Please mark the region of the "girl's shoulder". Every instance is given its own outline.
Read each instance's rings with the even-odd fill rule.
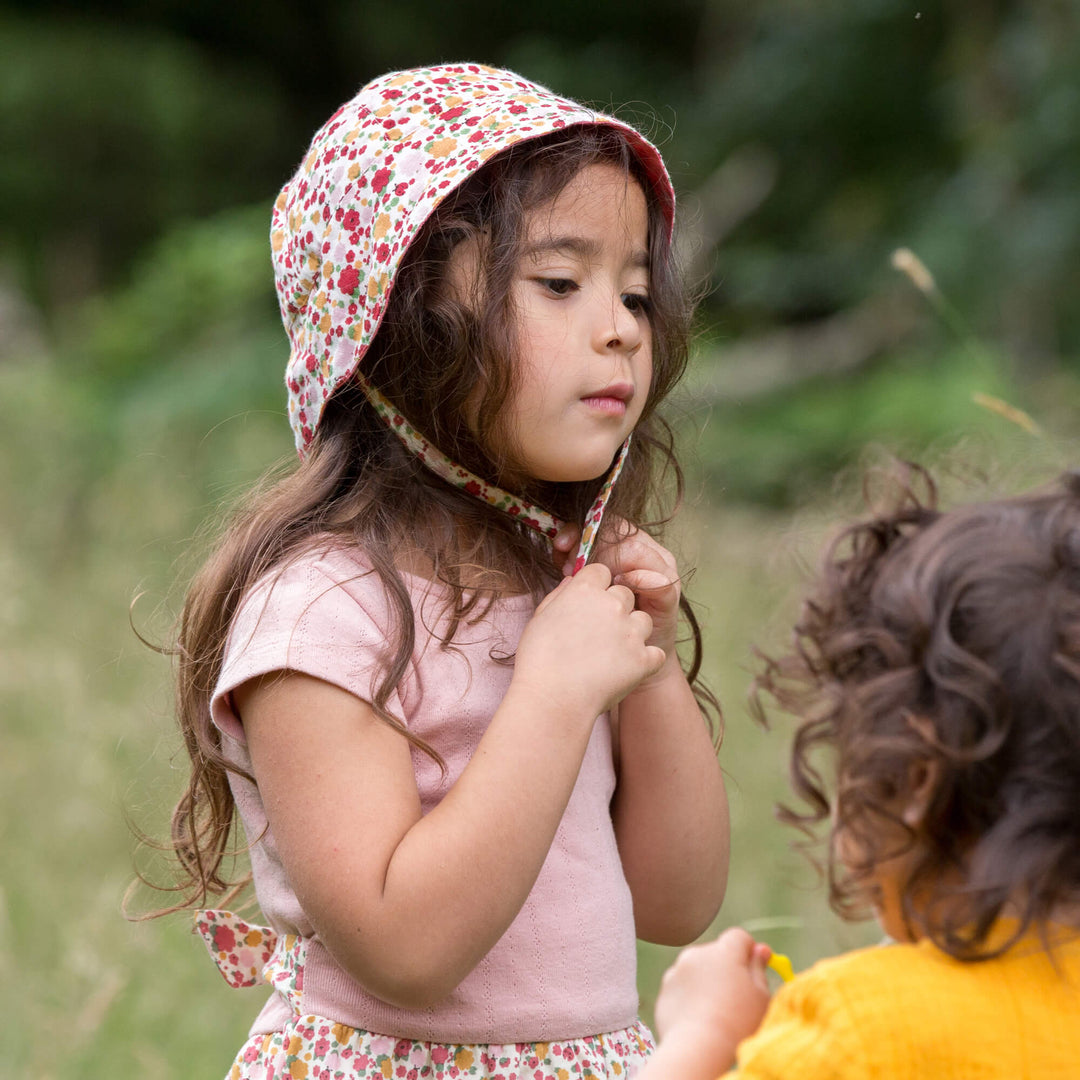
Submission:
[[[329,627],[339,622],[347,611],[359,608],[381,621],[387,609],[386,590],[371,561],[361,547],[327,536],[316,538],[301,550],[290,555],[262,574],[246,592],[232,620],[231,642],[271,638],[278,633],[293,636],[299,627],[325,624]]]
[[[242,739],[239,721],[232,710],[231,692],[250,679],[281,671],[298,672],[337,685],[370,701],[392,654],[387,645],[395,639],[401,621],[383,582],[364,550],[337,538],[320,536],[270,569],[257,580],[240,601],[229,628],[217,682],[211,701],[211,714],[216,724],[234,738]]]
[[[1048,954],[1038,933],[1026,934],[1002,956],[974,962],[957,959],[925,939],[915,943],[882,943],[818,962],[779,992],[796,1012],[839,1009],[865,1023],[871,1014],[881,1013],[884,1019],[900,1012],[928,1017],[953,1015],[962,1002],[976,1003],[1004,987],[1009,996],[1037,995],[1049,985],[1071,984],[1076,994],[1076,1007],[1080,1009],[1080,939],[1074,934],[1056,941],[1053,955]]]
[[[266,577],[291,577],[299,575],[319,575],[337,582],[344,582],[374,574],[374,564],[367,552],[359,545],[339,536],[326,534],[315,536],[302,548],[275,567]]]
[[[266,601],[272,596],[277,603],[287,595],[310,594],[313,599],[330,588],[344,586],[363,591],[381,591],[380,580],[372,561],[362,547],[335,536],[321,535],[315,537],[302,548],[279,561],[257,579],[248,591],[243,603],[246,607],[258,600]]]
[[[795,1011],[827,1009],[831,1001],[843,1002],[849,1007],[865,1000],[872,1005],[879,1001],[887,1001],[899,984],[922,982],[930,971],[939,965],[944,955],[922,949],[919,945],[884,942],[817,961],[778,991],[777,998]]]
[[[402,618],[402,605],[412,609],[430,631],[436,629],[448,617],[446,609],[452,595],[448,587],[418,572],[398,566],[388,573],[379,571],[364,547],[338,536],[320,535],[258,578],[241,601],[233,621],[234,631],[270,621],[291,627],[302,619],[334,622],[340,618],[352,619],[360,610],[385,630]],[[483,621],[487,614],[497,622],[517,622],[535,606],[536,598],[524,593],[494,597],[490,603],[481,603],[466,621]]]

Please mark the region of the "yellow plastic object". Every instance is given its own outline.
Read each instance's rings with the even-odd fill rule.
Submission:
[[[777,973],[784,982],[789,982],[793,980],[795,976],[791,961],[788,956],[774,952],[771,955],[766,965]]]

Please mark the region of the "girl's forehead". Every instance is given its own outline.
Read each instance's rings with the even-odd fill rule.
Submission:
[[[616,164],[596,163],[585,166],[551,199],[527,213],[525,221],[526,255],[543,248],[582,249],[583,254],[608,241],[627,242],[640,249],[642,265],[647,261],[649,215],[646,195],[637,180]]]

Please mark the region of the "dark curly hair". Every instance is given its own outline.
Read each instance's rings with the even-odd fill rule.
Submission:
[[[860,916],[874,899],[874,872],[884,861],[902,856],[901,912],[908,928],[961,960],[998,956],[1033,926],[1048,940],[1048,926],[1059,913],[1080,901],[1080,473],[1071,473],[1051,490],[938,511],[935,485],[927,471],[909,464],[896,470],[887,509],[845,529],[828,548],[820,579],[803,606],[789,654],[765,660],[752,692],[756,713],[764,719],[763,693],[799,717],[790,765],[794,790],[810,809],[779,808],[779,817],[813,837],[817,826],[831,818],[827,870],[830,905],[845,918]],[[1004,940],[990,933],[1002,915],[1016,916],[1015,930]]]

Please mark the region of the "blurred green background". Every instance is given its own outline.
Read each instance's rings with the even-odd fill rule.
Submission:
[[[731,889],[718,925],[775,920],[761,935],[802,965],[876,936],[873,927],[845,927],[828,915],[817,883],[770,814],[784,788],[785,722],[766,734],[750,722],[743,702],[754,645],[781,641],[805,571],[832,522],[857,506],[858,469],[868,456],[896,451],[936,464],[955,497],[1045,480],[1078,458],[1080,365],[1080,9],[1074,1],[913,3],[896,0],[633,0],[511,5],[491,0],[232,4],[159,0],[151,3],[3,3],[0,7],[0,811],[4,868],[0,880],[0,1073],[7,1078],[222,1076],[264,993],[229,991],[180,917],[132,926],[118,912],[132,869],[132,823],[160,836],[186,765],[170,716],[169,663],[140,644],[128,619],[150,640],[166,640],[188,576],[223,510],[268,464],[292,453],[281,383],[286,347],[275,307],[266,239],[270,203],[320,122],[364,81],[390,68],[458,58],[499,63],[640,123],[662,147],[680,192],[681,254],[689,275],[705,289],[691,374],[675,405],[692,481],[678,536],[705,619],[709,674],[727,709],[724,750],[734,817]],[[642,947],[641,989],[646,1016],[671,950]],[[919,283],[891,264],[896,248],[913,249],[937,284]]]

